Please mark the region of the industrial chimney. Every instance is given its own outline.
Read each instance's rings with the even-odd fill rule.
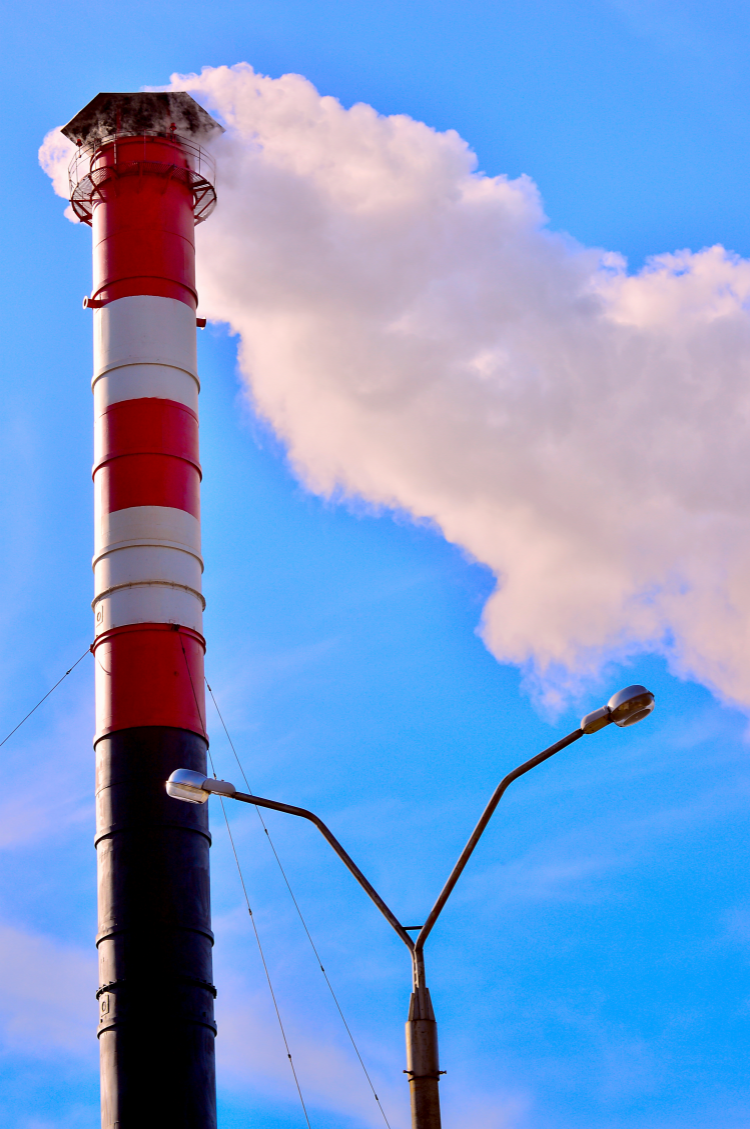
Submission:
[[[174,769],[188,767],[205,773],[207,745],[204,700],[198,428],[198,394],[194,228],[216,205],[211,163],[200,144],[222,129],[187,93],[172,93],[98,94],[62,131],[78,147],[70,168],[72,210],[93,229],[93,290],[83,304],[93,309],[95,434],[95,573],[96,765],[98,893],[99,1021],[103,1129],[214,1129],[216,1123],[213,1001],[207,805],[190,806],[167,797],[163,784]]]

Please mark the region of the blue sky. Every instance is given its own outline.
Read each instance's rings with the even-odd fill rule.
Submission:
[[[324,816],[402,919],[421,921],[499,776],[565,732],[622,685],[642,680],[657,693],[658,710],[645,726],[584,739],[510,791],[430,944],[427,964],[440,1027],[446,1126],[486,1129],[749,1129],[746,1049],[750,1023],[746,717],[694,683],[673,677],[658,654],[615,661],[556,717],[540,709],[522,670],[494,660],[475,631],[494,578],[425,523],[315,497],[292,473],[279,440],[251,414],[237,373],[236,338],[218,324],[199,335],[209,677],[256,792],[313,808]],[[40,140],[98,92],[168,83],[170,74],[247,61],[264,74],[301,73],[324,94],[459,131],[488,174],[528,175],[538,184],[552,228],[625,255],[634,270],[651,254],[719,244],[748,257],[748,13],[740,4],[660,3],[359,3],[138,4],[125,1],[109,14],[99,5],[26,5],[5,14],[2,75],[8,171],[3,231],[2,572],[0,730],[7,732],[87,646],[91,635],[91,325],[80,299],[90,286],[90,234],[68,223],[36,160]],[[98,1124],[93,819],[93,674],[87,659],[2,751],[5,784],[0,806],[0,1121],[27,1129],[88,1129]],[[393,1126],[408,1124],[402,1036],[410,983],[407,955],[312,830],[279,817],[268,824]],[[315,1126],[350,1129],[378,1124],[378,1116],[251,810],[231,811],[251,897]],[[221,1125],[290,1129],[302,1123],[217,807],[213,869]],[[214,719],[211,743],[220,775],[237,778],[225,740]]]

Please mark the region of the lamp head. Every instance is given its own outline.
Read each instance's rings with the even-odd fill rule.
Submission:
[[[166,783],[167,794],[173,798],[194,804],[203,804],[209,799],[209,792],[202,787],[208,778],[197,771],[182,768],[173,771]]]
[[[196,771],[182,768],[174,771],[166,783],[166,791],[170,797],[190,803],[198,804],[205,803],[211,794],[232,798],[236,793],[235,786],[229,782],[206,776]]]
[[[613,696],[608,703],[608,707],[611,713],[613,722],[620,727],[626,727],[636,723],[648,716],[653,711],[655,704],[654,695],[644,686],[636,684],[625,688]]]
[[[641,685],[634,685],[625,688],[613,696],[606,705],[584,716],[579,726],[585,734],[593,734],[613,722],[620,727],[627,727],[643,719],[654,709],[655,701],[653,693]]]

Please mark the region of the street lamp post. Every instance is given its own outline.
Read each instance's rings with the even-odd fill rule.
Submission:
[[[213,794],[304,818],[313,822],[410,951],[412,962],[413,985],[406,1028],[407,1073],[410,1085],[412,1129],[441,1129],[441,1119],[438,1084],[440,1075],[438,1052],[437,1026],[425,977],[424,946],[427,939],[506,789],[515,780],[585,735],[594,733],[612,723],[622,727],[630,726],[646,717],[654,709],[654,695],[641,685],[632,685],[614,695],[606,705],[586,715],[577,729],[507,774],[496,788],[416,939],[412,938],[322,820],[309,810],[240,792],[229,782],[209,778],[189,769],[176,769],[166,783],[167,792],[173,798],[191,803],[203,803]]]

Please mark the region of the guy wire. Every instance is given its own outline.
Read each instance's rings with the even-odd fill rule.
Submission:
[[[76,661],[26,715],[6,736],[0,743],[0,747],[6,743],[15,733],[32,715],[39,707],[75,668],[92,649],[93,645],[90,645]]]
[[[311,1129],[310,1122],[299,1081],[288,1042],[265,956],[254,915],[251,908],[246,887],[225,807],[223,798],[219,797],[230,842],[234,856],[248,912],[255,936],[268,985],[288,1059],[307,1126]],[[216,779],[213,761],[209,754],[212,770]]]
[[[259,808],[255,805],[255,810],[265,834],[303,928],[340,1017],[371,1091],[387,1127],[392,1129],[349,1025],[345,1017],[340,1003],[325,969],[287,875]],[[248,792],[252,795],[253,792],[211,687],[204,675],[205,682]]]
[[[238,873],[243,893],[262,963],[287,1056],[307,1127],[311,1129],[311,1125],[280,1012],[254,915],[252,911],[246,886],[225,806],[223,798],[219,797],[231,847]],[[205,720],[202,715],[181,635],[178,633],[181,648],[198,715],[207,743],[207,754],[213,776],[217,778],[213,759],[208,742]]]

